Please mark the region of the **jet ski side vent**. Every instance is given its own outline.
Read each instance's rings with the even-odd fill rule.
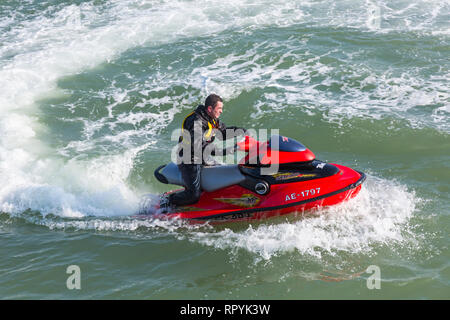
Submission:
[[[265,182],[258,182],[255,186],[254,188],[256,193],[260,195],[264,195],[268,193],[269,191],[269,185]]]
[[[238,184],[241,186],[247,189],[260,195],[265,195],[269,193],[270,191],[270,184],[266,181],[264,179],[260,179],[253,177],[249,175],[245,175],[245,180]]]

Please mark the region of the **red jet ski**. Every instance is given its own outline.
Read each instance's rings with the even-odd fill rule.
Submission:
[[[293,139],[278,135],[274,135],[266,142],[259,142],[252,138],[247,136],[244,141],[238,143],[239,149],[246,152],[246,156],[238,164],[230,165],[206,166],[202,169],[202,176],[201,180],[202,192],[199,202],[192,205],[176,207],[162,214],[158,203],[153,203],[149,200],[141,206],[140,217],[175,218],[189,219],[193,222],[241,221],[246,220],[262,219],[292,213],[302,213],[307,210],[337,204],[356,196],[361,189],[361,185],[367,176],[363,173],[341,165],[328,163],[315,159],[315,155],[301,143]],[[172,162],[156,169],[155,176],[162,183],[184,186],[181,175],[176,164]],[[168,192],[161,196],[166,196],[170,193],[182,191],[182,189]]]

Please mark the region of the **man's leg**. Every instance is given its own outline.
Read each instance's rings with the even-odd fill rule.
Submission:
[[[169,203],[173,205],[177,205],[179,206],[192,204],[197,203],[199,199],[201,194],[201,173],[202,165],[194,164],[182,164],[178,165],[179,170],[180,169],[182,177],[186,187],[184,191],[171,194],[169,197]]]

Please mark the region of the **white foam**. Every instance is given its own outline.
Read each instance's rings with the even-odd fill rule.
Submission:
[[[72,160],[66,163],[52,159],[40,160],[30,165],[29,155],[22,151],[15,151],[22,161],[17,161],[18,166],[8,165],[8,171],[2,172],[2,177],[7,183],[0,188],[0,211],[18,214],[28,209],[37,210],[43,215],[54,214],[66,217],[102,216],[127,215],[137,211],[139,200],[137,194],[125,183],[133,164],[133,160],[139,151],[144,150],[145,146],[131,150],[122,155],[106,156],[100,157],[90,161]]]
[[[194,225],[190,224],[186,220],[176,219],[165,220],[163,219],[126,217],[118,218],[91,218],[79,217],[76,215],[62,219],[34,217],[29,215],[22,217],[26,220],[34,224],[41,225],[53,230],[86,230],[98,232],[103,232],[108,231],[129,233],[131,232],[139,236],[150,237],[162,237],[169,235],[178,239],[184,239],[186,235],[185,230],[189,233],[199,230],[213,230],[208,224]]]
[[[305,217],[300,220],[277,224],[260,225],[255,227],[251,226],[244,231],[235,231],[230,228],[215,233],[197,232],[192,235],[191,240],[211,247],[230,250],[234,253],[238,249],[253,253],[257,259],[268,260],[275,256],[289,252],[314,257],[320,259],[325,255],[333,256],[342,252],[370,254],[372,248],[378,245],[391,245],[397,243],[414,241],[408,229],[408,223],[413,214],[418,201],[413,192],[407,190],[405,186],[394,182],[369,176],[358,196],[350,201],[336,206],[323,209],[309,217]]]

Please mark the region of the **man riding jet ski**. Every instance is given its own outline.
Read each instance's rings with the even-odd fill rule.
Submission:
[[[261,219],[290,213],[301,214],[307,210],[338,204],[357,195],[365,178],[365,174],[342,165],[327,163],[316,159],[314,153],[294,139],[274,134],[267,141],[259,142],[248,135],[233,147],[218,152],[213,148],[214,128],[219,134],[230,129],[236,133],[245,129],[234,127],[227,127],[218,120],[224,104],[218,96],[212,95],[206,99],[205,106],[200,106],[183,121],[178,154],[179,164],[171,163],[158,167],[155,171],[155,176],[161,183],[179,185],[185,188],[164,193],[156,205],[150,197],[142,202],[139,217],[176,218],[188,219],[193,222]],[[238,164],[214,165],[206,155],[223,155],[237,151],[247,152]],[[226,131],[222,136],[231,137]]]
[[[228,127],[218,119],[223,111],[223,101],[221,97],[215,94],[211,94],[206,99],[204,105],[200,105],[183,120],[182,125],[182,133],[179,139],[179,146],[177,164],[185,187],[184,191],[171,194],[161,200],[161,208],[169,208],[172,206],[180,206],[194,204],[200,199],[201,193],[201,174],[203,166],[216,164],[211,156],[225,155],[235,152],[237,146],[217,151],[212,144],[216,136],[219,140],[234,138],[236,134],[245,132],[245,128],[232,127]]]

